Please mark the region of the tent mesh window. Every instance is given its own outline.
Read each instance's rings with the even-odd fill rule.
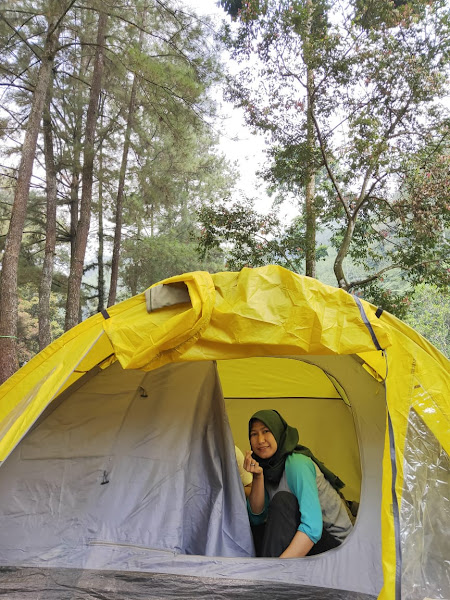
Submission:
[[[402,600],[422,600],[426,598],[448,598],[450,587],[450,467],[449,456],[415,410],[410,409],[404,456],[404,486],[400,514],[401,524],[402,568]]]

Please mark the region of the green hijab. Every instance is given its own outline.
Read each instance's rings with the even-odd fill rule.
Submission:
[[[259,464],[263,469],[265,478],[270,482],[275,483],[279,482],[283,473],[287,456],[293,453],[300,453],[305,455],[312,459],[332,486],[337,491],[343,488],[345,484],[320,461],[316,458],[308,448],[302,445],[298,444],[299,436],[297,429],[288,425],[281,415],[275,410],[262,410],[255,413],[251,418],[249,422],[249,439],[252,422],[258,420],[265,424],[270,430],[274,437],[277,443],[277,450],[273,456],[268,459],[264,459],[255,455]]]

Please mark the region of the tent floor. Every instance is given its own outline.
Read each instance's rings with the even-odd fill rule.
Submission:
[[[315,587],[309,587],[269,582],[254,582],[246,580],[192,577],[155,573],[52,568],[18,567],[0,567],[0,598],[10,600],[191,600],[216,599],[225,600],[231,599],[254,600],[337,600],[375,600],[375,596],[353,592]]]

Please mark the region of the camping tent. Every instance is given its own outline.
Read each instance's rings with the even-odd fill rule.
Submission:
[[[343,291],[274,266],[211,275],[201,271],[172,278],[79,324],[37,355],[0,388],[0,565],[169,574],[278,585],[293,584],[308,590],[308,598],[366,598],[422,600],[449,597],[450,517],[449,468],[449,362],[431,344],[391,315]],[[341,546],[318,556],[296,559],[255,559],[243,494],[234,455],[234,444],[247,449],[246,428],[249,416],[258,408],[277,408],[300,432],[300,440],[345,481],[346,498],[360,503],[354,529]]]

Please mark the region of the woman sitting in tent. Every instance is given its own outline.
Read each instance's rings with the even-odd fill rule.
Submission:
[[[341,480],[316,459],[306,447],[298,445],[298,430],[288,425],[276,410],[261,410],[253,415],[249,423],[249,438],[252,451],[247,452],[244,461],[244,469],[253,474],[253,482],[247,505],[254,538],[257,556],[289,558],[317,554],[339,546],[353,528],[343,501],[337,491],[344,486]]]

